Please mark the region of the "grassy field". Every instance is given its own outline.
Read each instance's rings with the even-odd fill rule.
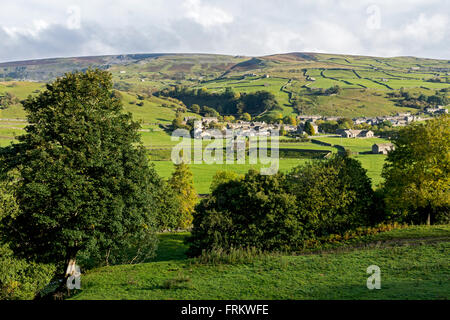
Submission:
[[[151,262],[140,264],[103,267],[88,271],[82,275],[81,285],[82,289],[72,299],[222,299],[450,299],[450,263],[447,252],[450,248],[450,227],[448,226],[417,227],[395,230],[378,234],[372,240],[379,245],[343,250],[334,250],[326,253],[302,255],[280,255],[261,257],[247,263],[225,264],[213,265],[200,263],[193,259],[187,259],[184,253],[187,248],[183,240],[189,233],[160,235],[160,246],[155,259]],[[367,275],[366,271],[367,267],[374,264],[381,268],[381,290],[368,290],[366,286]]]
[[[144,145],[151,153],[164,154],[167,159],[158,161],[151,158],[150,163],[154,164],[156,170],[161,177],[168,178],[172,173],[175,167],[170,159],[171,149],[180,142],[171,140],[171,136],[157,125],[152,125],[144,124],[140,133]],[[262,168],[268,168],[271,164],[250,164],[247,160],[245,164],[205,164],[191,164],[190,167],[194,177],[194,186],[199,194],[209,194],[210,184],[217,171],[229,170],[240,174],[244,174],[251,168],[258,170]],[[386,140],[377,138],[361,139],[349,139],[337,137],[317,137],[315,139],[335,145],[340,145],[350,149],[354,152],[358,152],[362,153],[370,151],[373,143],[387,142]],[[384,162],[385,155],[361,154],[353,156],[361,162],[363,167],[368,170],[368,175],[372,180],[374,187],[378,185],[382,180],[380,176]],[[7,146],[15,137],[24,133],[23,128],[26,123],[17,121],[0,121],[0,146]],[[153,116],[153,121],[158,121],[164,124],[169,122],[172,110],[167,107],[162,107],[155,105],[150,102],[146,102],[140,111],[143,115],[158,113],[159,117]],[[309,142],[282,143],[279,144],[280,150],[285,149],[319,150],[337,153],[337,148],[325,146]],[[279,162],[279,171],[286,172],[299,165],[312,161],[308,158],[281,158]],[[203,150],[210,142],[203,141]]]

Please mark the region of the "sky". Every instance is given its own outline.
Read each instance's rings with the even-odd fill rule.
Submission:
[[[42,58],[137,53],[210,53],[255,56],[292,52],[315,52],[365,55],[386,57],[397,56],[410,56],[445,59],[450,59],[450,1],[445,0],[245,0],[74,0],[2,0],[0,8],[0,62]]]

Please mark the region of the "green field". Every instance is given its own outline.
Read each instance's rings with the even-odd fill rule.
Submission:
[[[370,151],[372,144],[386,142],[386,140],[377,138],[361,139],[349,139],[329,136],[331,137],[316,137],[315,139],[335,145],[339,145],[350,149],[354,152],[362,153],[353,156],[361,162],[363,167],[368,170],[368,175],[372,180],[373,186],[376,187],[382,180],[380,176],[384,162],[385,156],[381,155],[365,154],[363,153]],[[152,160],[150,155],[151,163],[153,163],[158,174],[165,178],[169,178],[175,167],[170,159],[172,148],[180,141],[172,141],[171,135],[156,125],[149,125],[144,124],[140,132],[143,144],[149,150],[150,154],[164,154],[164,160]],[[240,174],[244,174],[251,168],[257,169],[270,167],[270,164],[248,164],[248,158],[245,164],[206,164],[206,163],[190,165],[194,178],[194,185],[198,194],[207,194],[210,190],[210,184],[217,171],[229,170]],[[140,111],[139,115],[144,117],[144,119],[153,119],[144,122],[158,121],[163,124],[167,124],[170,120],[170,116],[173,116],[173,110],[169,107],[162,107],[151,102],[146,102]],[[23,134],[24,122],[0,121],[0,146],[6,146],[17,136]],[[337,152],[336,148],[321,145],[309,142],[282,143],[279,144],[280,150],[287,149],[317,150]],[[281,157],[279,161],[279,171],[286,172],[299,165],[312,161],[308,158],[285,158]],[[203,150],[211,142],[203,141],[202,146]],[[134,114],[135,118],[140,118]],[[154,117],[156,113],[159,117]],[[127,111],[134,111],[129,109]]]
[[[193,259],[187,259],[184,254],[187,248],[183,241],[187,234],[160,234],[160,245],[156,256],[152,262],[133,265],[123,265],[99,268],[88,271],[82,275],[81,290],[71,298],[80,300],[103,299],[158,299],[162,300],[175,299],[390,299],[450,299],[450,262],[448,258],[450,227],[446,226],[412,227],[376,234],[365,246],[358,249],[347,246],[324,253],[303,255],[274,255],[264,256],[245,263],[223,264],[213,265],[200,263]],[[366,286],[367,275],[366,271],[367,267],[374,264],[381,268],[381,290],[368,290]]]
[[[171,111],[160,109],[161,113],[150,117],[137,106],[128,105],[136,93],[154,92],[177,85],[193,88],[204,88],[211,92],[219,92],[230,86],[235,92],[246,93],[264,90],[274,94],[281,108],[267,113],[274,116],[280,113],[284,116],[297,113],[292,106],[293,98],[301,98],[304,114],[315,114],[327,116],[344,116],[349,117],[387,115],[416,110],[399,106],[386,95],[402,88],[411,93],[416,93],[419,88],[424,95],[432,95],[437,90],[450,87],[449,75],[450,69],[447,60],[441,60],[407,57],[385,58],[312,53],[291,53],[259,57],[251,57],[201,54],[173,54],[126,56],[129,60],[123,64],[112,64],[108,70],[112,73],[116,89],[126,92],[124,99],[127,109],[135,113],[137,119],[153,122],[167,122]],[[49,81],[53,76],[76,68],[108,64],[109,59],[114,59],[114,55],[104,57],[91,57],[85,62],[78,58],[55,59],[25,66],[18,62],[24,75],[20,77],[39,81],[46,72]],[[43,89],[44,84],[38,82],[10,81],[0,83],[0,93],[10,92],[23,99],[29,94]],[[308,89],[317,88],[325,89],[338,84],[343,89],[339,95],[315,96]],[[24,117],[19,109],[10,108],[10,110],[0,110],[0,118]],[[8,65],[3,70],[14,75],[18,72],[13,65]],[[163,101],[153,98],[144,105],[161,105]],[[428,82],[434,78],[439,78],[441,82]],[[315,79],[307,82],[308,76]]]

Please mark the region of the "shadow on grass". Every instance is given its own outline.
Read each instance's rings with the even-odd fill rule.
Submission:
[[[187,258],[186,253],[189,245],[184,244],[184,240],[189,236],[189,232],[179,232],[175,233],[163,233],[158,235],[159,241],[158,247],[155,258],[150,261],[153,262],[162,261],[177,260],[184,260]]]

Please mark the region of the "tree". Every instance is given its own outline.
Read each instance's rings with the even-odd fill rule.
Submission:
[[[355,228],[372,224],[377,218],[373,216],[373,200],[374,194],[370,180],[360,162],[354,159],[344,156],[336,155],[328,161],[310,163],[294,168],[287,176],[286,184],[290,194],[296,195],[296,205],[299,209],[298,220],[305,225],[305,229],[315,236],[322,236],[330,234],[338,234]]]
[[[382,175],[385,179],[384,185],[387,205],[393,214],[400,215],[400,218],[410,221],[429,224],[433,222],[449,223],[450,217],[450,116],[444,115],[436,119],[428,121],[424,124],[413,124],[401,129],[393,140],[396,149],[388,154]]]
[[[284,249],[293,247],[298,244],[298,237],[301,233],[295,218],[296,212],[295,197],[285,193],[283,175],[279,174],[271,176],[258,174],[255,170],[250,170],[243,179],[231,180],[217,186],[208,198],[202,200],[196,207],[191,236],[187,241],[190,245],[188,254],[194,256],[205,250],[255,247],[264,250]]]
[[[340,118],[338,121],[338,129],[352,129],[354,124],[353,125],[353,120],[349,118]]]
[[[314,127],[311,122],[307,121],[305,124],[305,126],[304,131],[309,135],[315,135],[316,133]]]
[[[291,115],[292,116],[285,116],[282,120],[284,124],[287,124],[295,126],[297,125],[297,121],[296,117]]]
[[[80,72],[70,73],[48,85],[46,90],[35,97],[29,97],[24,103],[29,124],[26,128],[26,134],[18,138],[18,143],[0,150],[0,168],[5,172],[16,169],[19,175],[15,195],[19,210],[16,216],[3,218],[2,230],[16,255],[40,262],[56,264],[61,274],[68,262],[75,262],[78,253],[89,248],[91,253],[105,255],[109,252],[120,252],[121,248],[145,241],[142,251],[150,255],[155,251],[156,241],[154,234],[155,182],[159,178],[153,168],[149,166],[145,150],[140,141],[139,124],[133,121],[130,113],[123,113],[122,103],[111,95],[112,83],[110,72],[98,70],[89,70],[84,73]]]
[[[203,115],[206,117],[217,117],[221,115],[216,111],[216,110],[212,108],[207,106],[203,106],[202,109]]]
[[[157,186],[158,191],[156,195],[157,203],[159,208],[155,217],[157,229],[160,231],[171,230],[177,229],[180,224],[182,219],[181,210],[181,206],[180,199],[172,188],[167,182],[161,178]]]
[[[198,114],[199,112],[200,114],[200,110],[201,110],[199,105],[197,104],[193,104],[191,107],[191,111]]]
[[[235,122],[235,117],[233,116],[224,116],[223,119],[224,122]]]
[[[217,171],[215,175],[213,176],[210,187],[210,191],[212,192],[220,185],[227,182],[242,179],[243,177],[244,176],[240,175],[233,171]]]
[[[193,219],[193,215],[195,204],[197,203],[198,197],[194,187],[193,180],[193,176],[187,164],[183,162],[179,164],[175,164],[175,170],[172,175],[168,182],[174,193],[177,201],[179,201],[180,207],[180,216],[179,223],[177,227],[184,229],[188,228],[191,224]]]
[[[247,121],[251,121],[252,119],[251,115],[248,113],[243,113],[241,117],[242,120]]]

